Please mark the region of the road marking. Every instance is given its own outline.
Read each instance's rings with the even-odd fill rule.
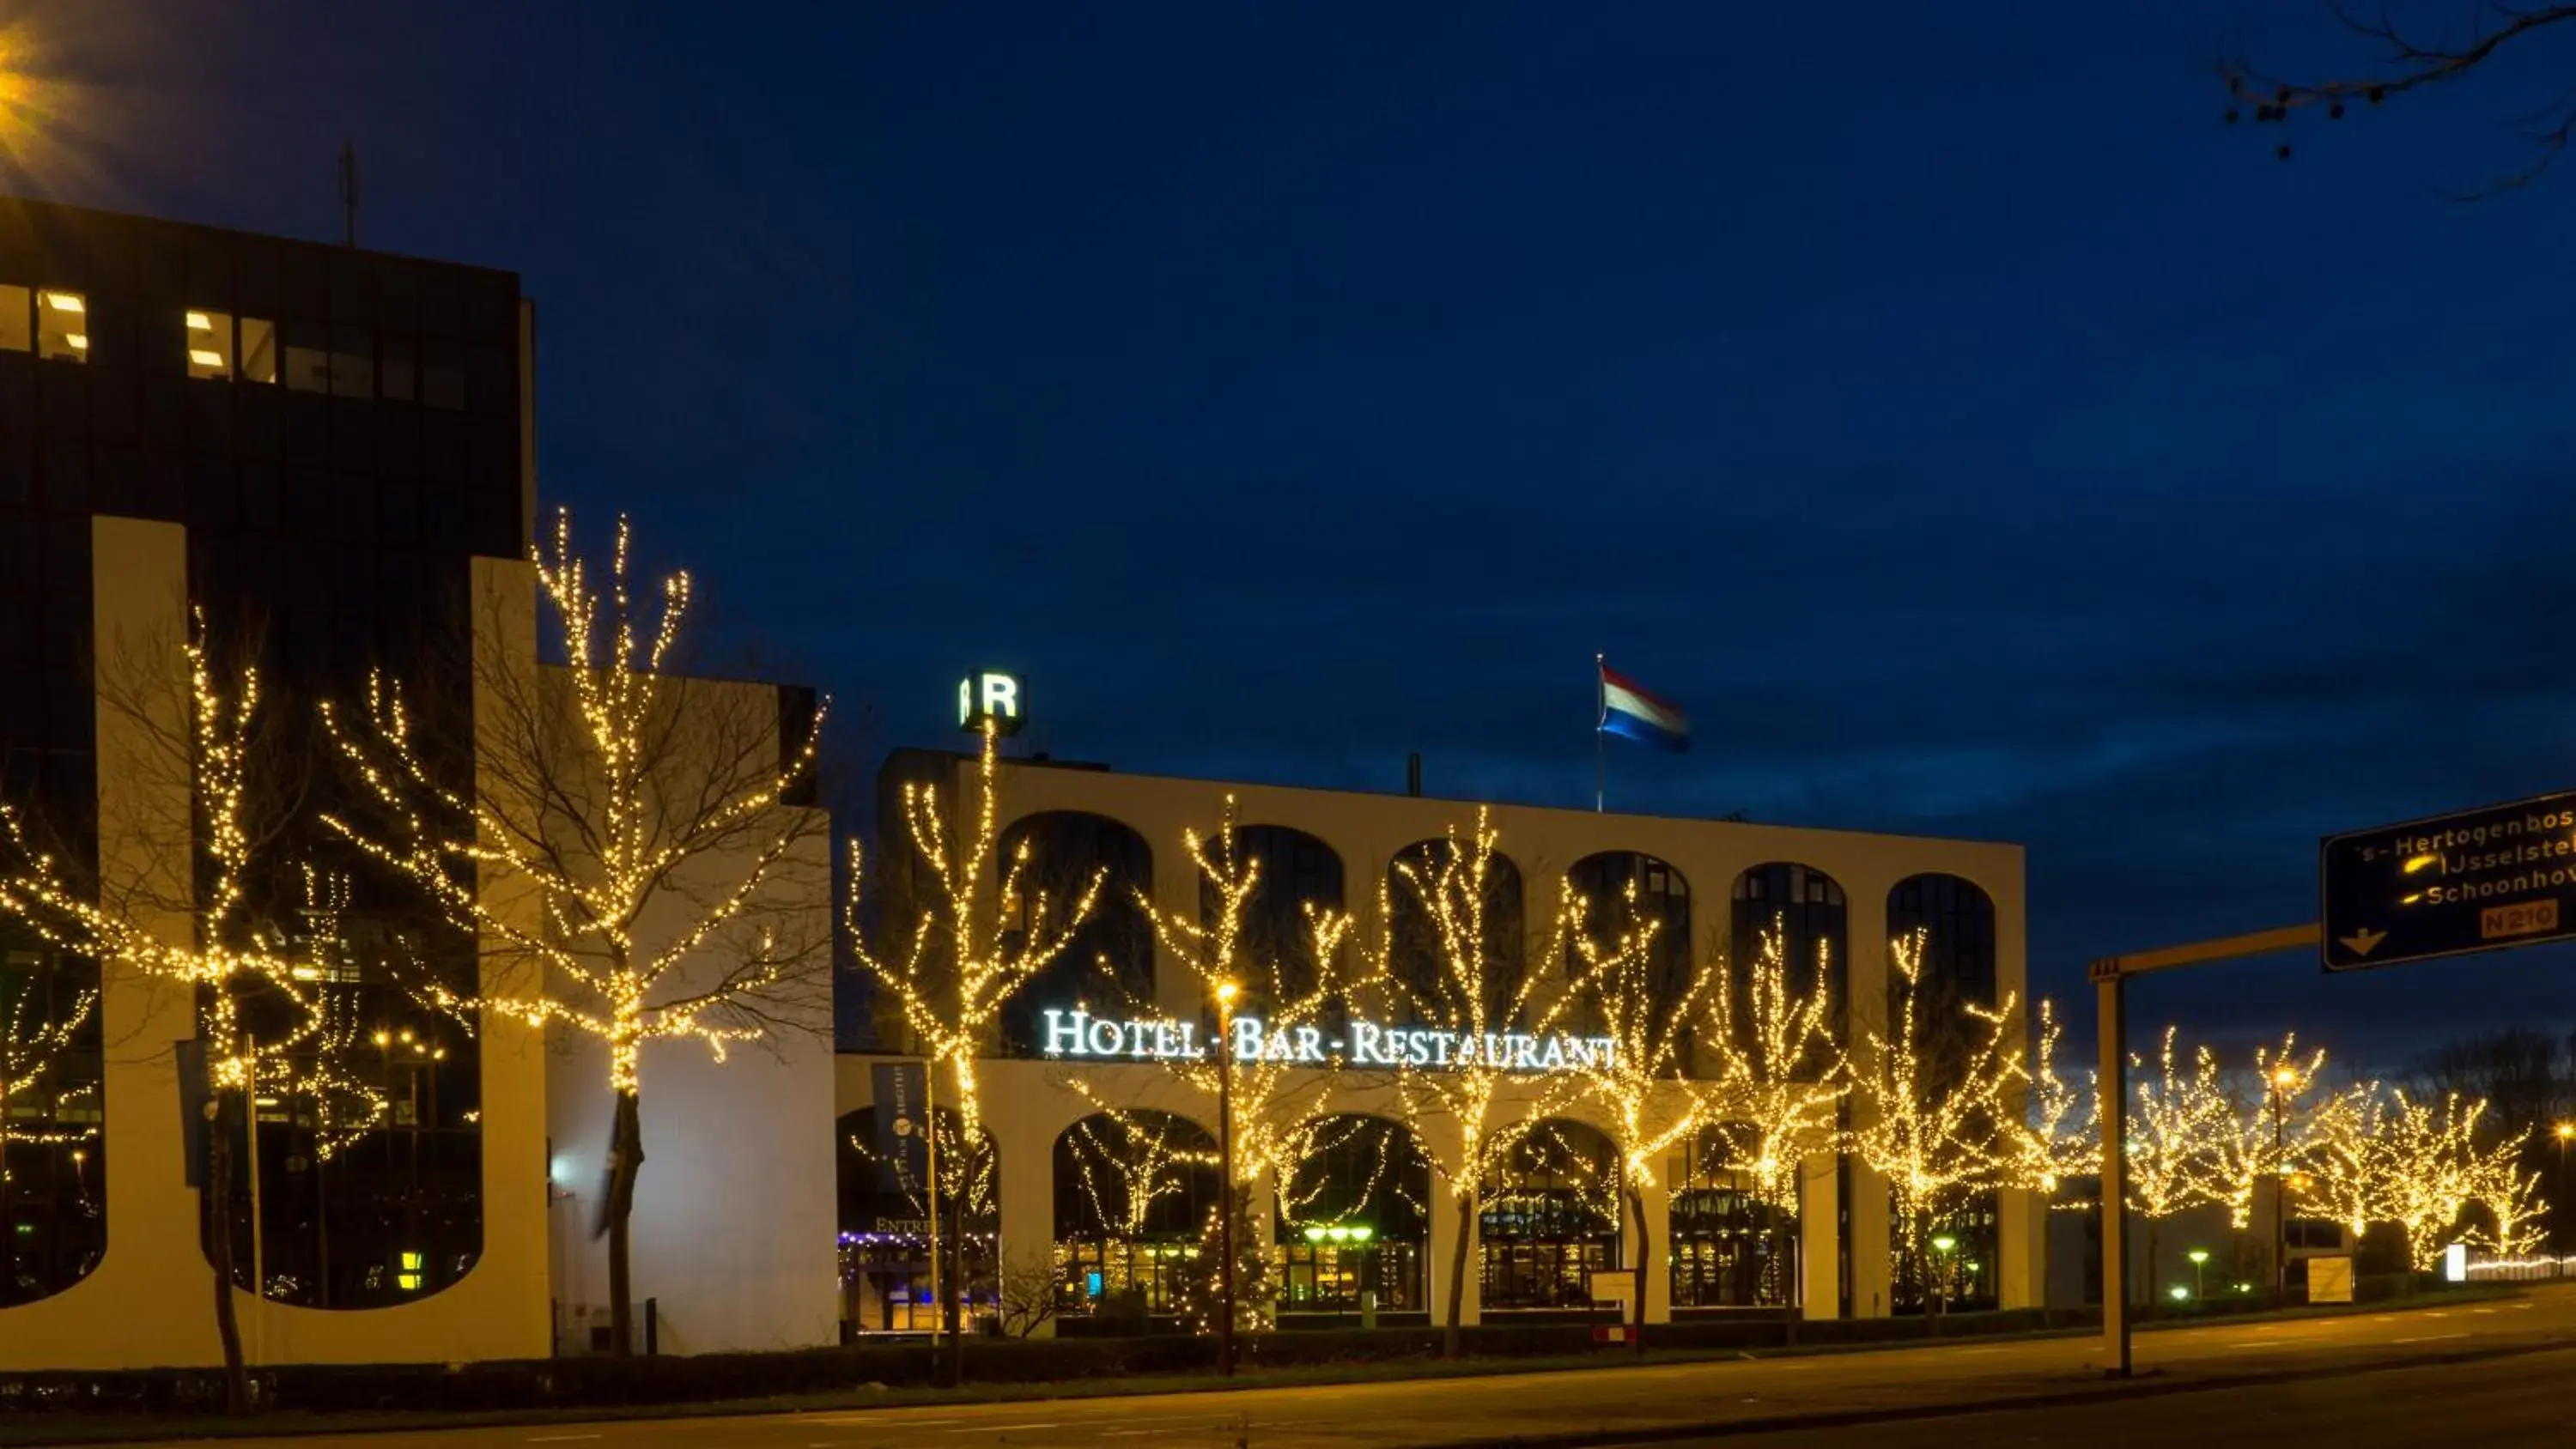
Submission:
[[[2291,1346],[2276,1340],[2253,1340],[2229,1345],[2231,1349],[2285,1348]]]
[[[961,1423],[966,1421],[957,1417],[917,1419],[888,1417],[898,1410],[861,1414],[817,1415],[807,1422],[829,1426],[918,1428]]]
[[[2447,1333],[2449,1334],[2403,1337],[2392,1340],[2397,1344],[2406,1344],[2466,1338],[2470,1336],[2465,1332]]]
[[[980,1425],[947,1430],[951,1435],[987,1432],[1009,1432],[1053,1429],[1061,1427],[1060,1422]]]

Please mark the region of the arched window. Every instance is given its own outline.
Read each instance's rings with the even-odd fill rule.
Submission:
[[[1291,826],[1255,825],[1238,828],[1233,835],[1238,864],[1253,864],[1259,872],[1249,901],[1245,905],[1239,944],[1247,960],[1277,962],[1282,989],[1300,996],[1313,990],[1320,969],[1306,907],[1337,911],[1345,906],[1344,869],[1339,855],[1322,839]],[[1223,908],[1216,882],[1203,876],[1199,886],[1202,925],[1213,925]]]
[[[1423,892],[1437,888],[1455,845],[1448,837],[1421,840],[1397,852],[1389,867],[1387,940],[1398,991],[1391,1015],[1411,1023],[1443,1018],[1440,1024],[1462,1029],[1467,1023],[1466,1001],[1455,999],[1463,983],[1449,980],[1441,932]],[[1485,1005],[1489,1025],[1501,1030],[1512,987],[1527,968],[1523,880],[1511,859],[1495,851],[1487,856],[1483,886],[1483,962],[1476,979],[1498,997]]]
[[[1222,1197],[1218,1143],[1203,1126],[1172,1114],[1141,1110],[1089,1115],[1059,1136],[1053,1154],[1056,1268],[1061,1312],[1070,1317],[1101,1317],[1133,1321],[1178,1312],[1188,1277],[1187,1259],[1197,1257],[1201,1227]]]
[[[940,1325],[932,1294],[929,1144],[914,1121],[883,1116],[871,1106],[842,1116],[837,1127],[839,1238],[844,1320],[857,1332],[930,1332]],[[944,1282],[963,1268],[965,1315],[971,1325],[994,1315],[998,1299],[999,1162],[990,1133],[980,1133],[972,1148],[963,1140],[957,1115],[943,1107],[937,1113],[938,1232]]]
[[[1733,885],[1729,959],[1731,983],[1741,1008],[1750,964],[1759,959],[1766,933],[1778,930],[1791,988],[1802,995],[1816,989],[1820,965],[1837,1037],[1841,1036],[1847,978],[1847,902],[1842,888],[1826,873],[1797,863],[1773,862],[1752,867],[1738,876]]]
[[[1627,925],[1627,892],[1634,887],[1636,919],[1656,925],[1651,966],[1656,993],[1663,1000],[1679,1004],[1689,987],[1693,953],[1691,899],[1688,882],[1678,870],[1659,858],[1639,852],[1600,852],[1577,860],[1567,873],[1571,886],[1589,902],[1591,930],[1606,937]],[[1579,1030],[1597,1029],[1597,1015],[1578,1007],[1574,1023]],[[1567,964],[1569,981],[1580,971],[1580,960],[1569,941]],[[1690,1037],[1687,1023],[1682,1023],[1678,1039],[1686,1050]]]
[[[1430,1162],[1411,1132],[1399,1123],[1372,1116],[1347,1114],[1319,1119],[1301,1128],[1296,1167],[1280,1182],[1274,1251],[1282,1315],[1356,1313],[1363,1293],[1374,1293],[1379,1312],[1418,1313],[1426,1307],[1424,1274],[1432,1186]]]
[[[1096,872],[1104,877],[1092,912],[1040,975],[1017,991],[1003,1011],[1004,1046],[1013,1055],[1036,1055],[1043,1044],[1043,1011],[1083,1004],[1096,1013],[1119,1014],[1153,1000],[1155,936],[1151,920],[1137,903],[1140,891],[1150,897],[1153,886],[1152,851],[1142,836],[1124,823],[1088,812],[1052,811],[1028,816],[1012,824],[999,841],[1000,858],[1008,862],[1025,845],[1029,861],[1019,878],[1019,897],[1001,904],[1018,937],[1040,926],[1051,936],[1068,917]],[[1042,904],[1049,920],[1036,919]]]
[[[1482,1303],[1486,1311],[1590,1307],[1589,1275],[1618,1265],[1621,1193],[1617,1154],[1605,1134],[1588,1125],[1562,1118],[1539,1122],[1510,1149],[1479,1201]]]
[[[1932,873],[1901,880],[1890,892],[1887,915],[1891,942],[1919,937],[1921,954],[1918,1015],[1931,1022],[1970,1025],[1955,1008],[1963,1004],[1994,1005],[1998,999],[1995,917],[1991,899],[1976,884],[1952,875]],[[1956,1194],[1936,1207],[1924,1236],[1926,1243],[1950,1242],[1950,1249],[1894,1254],[1891,1308],[1900,1313],[1923,1313],[1931,1296],[1942,1297],[1947,1311],[1994,1307],[2000,1199],[1993,1191]],[[1890,962],[1890,1018],[1899,1007],[1903,985]],[[1949,1054],[1931,1052],[1934,1074]],[[1944,1084],[1937,1080],[1924,1083],[1925,1091],[1938,1092]]]
[[[1718,1124],[1704,1129],[1674,1154],[1666,1169],[1673,1186],[1669,1222],[1672,1303],[1675,1308],[1704,1307],[1785,1306],[1798,1301],[1798,1204],[1766,1202],[1753,1175],[1733,1170],[1739,1146],[1754,1139],[1749,1129]]]
[[[1936,873],[1913,876],[1899,882],[1890,892],[1887,911],[1890,940],[1903,940],[1922,932],[1922,987],[1925,1001],[1946,1000],[1994,1005],[1998,994],[1995,916],[1991,900],[1978,885],[1956,876]]]
[[[52,947],[14,923],[0,923],[0,1309],[49,1296],[75,1284],[98,1264],[105,1246],[104,1074],[96,963]]]

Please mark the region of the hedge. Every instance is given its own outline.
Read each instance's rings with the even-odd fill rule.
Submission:
[[[252,1371],[262,1407],[321,1413],[424,1410],[495,1411],[664,1405],[821,1394],[932,1383],[937,1369],[932,1346],[919,1342],[783,1352],[485,1362],[455,1365],[265,1366]],[[1201,1372],[1213,1368],[1217,1344],[1210,1338],[1170,1335],[969,1340],[964,1377],[976,1383],[1029,1383]],[[26,1373],[0,1377],[0,1412],[203,1413],[220,1411],[224,1392],[220,1370],[193,1369]],[[1921,1317],[1791,1322],[1779,1314],[1708,1315],[1649,1328],[1652,1347],[1714,1350],[1928,1341],[1936,1330]],[[1322,1327],[1245,1336],[1238,1345],[1246,1367],[1277,1368],[1434,1358],[1443,1338],[1436,1326],[1374,1328]],[[1581,1355],[1596,1349],[1590,1322],[1503,1321],[1463,1329],[1463,1350],[1476,1358],[1526,1358]],[[2097,1309],[1955,1313],[1936,1325],[1941,1339],[2086,1327],[2099,1323]],[[2363,1281],[2364,1299],[2388,1296],[2401,1280]],[[2238,1304],[2215,1299],[2203,1313],[2235,1311]]]

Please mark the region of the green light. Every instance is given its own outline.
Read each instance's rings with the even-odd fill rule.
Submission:
[[[1328,1229],[1328,1235],[1332,1241],[1339,1242],[1346,1241],[1350,1235],[1350,1230],[1346,1227],[1337,1225]]]
[[[1935,1252],[1946,1255],[1955,1250],[1958,1244],[1956,1237],[1946,1234],[1942,1234],[1931,1239],[1931,1245]]]
[[[2196,1266],[2205,1264],[2211,1256],[2210,1251],[2203,1249],[2193,1249],[2185,1256]]]
[[[1308,1226],[1303,1231],[1306,1240],[1312,1243],[1319,1243],[1326,1237],[1326,1229],[1320,1226]]]
[[[2184,1301],[2190,1297],[2190,1291],[2188,1287],[2178,1284],[2169,1289],[2169,1297],[2176,1301]]]
[[[1367,1242],[1373,1235],[1373,1228],[1366,1225],[1354,1225],[1349,1229],[1351,1240],[1358,1242]]]

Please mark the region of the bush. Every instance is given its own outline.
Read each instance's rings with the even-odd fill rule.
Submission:
[[[326,1414],[368,1411],[524,1412],[529,1410],[637,1407],[847,1392],[873,1386],[910,1387],[933,1383],[937,1364],[930,1344],[859,1345],[786,1352],[492,1362],[458,1365],[306,1365],[254,1369],[256,1399],[263,1408]],[[1204,1372],[1214,1367],[1217,1345],[1213,1338],[1161,1335],[969,1340],[964,1375],[975,1384],[1018,1384]],[[39,1373],[0,1377],[0,1412],[198,1415],[220,1411],[224,1395],[219,1369]],[[1338,1327],[1248,1335],[1238,1341],[1241,1364],[1262,1369],[1433,1359],[1443,1338],[1436,1326],[1367,1329]],[[1466,1328],[1461,1341],[1470,1356],[1507,1359],[1581,1355],[1596,1350],[1590,1322],[1504,1321]],[[1755,1349],[1781,1345],[1788,1330],[1781,1316],[1710,1316],[1652,1327],[1647,1342],[1656,1348]],[[1922,1340],[1931,1332],[1920,1317],[1878,1320],[1818,1320],[1795,1325],[1799,1344],[1841,1345]],[[1939,1326],[1944,1339],[2098,1323],[2092,1309],[1950,1315]]]

